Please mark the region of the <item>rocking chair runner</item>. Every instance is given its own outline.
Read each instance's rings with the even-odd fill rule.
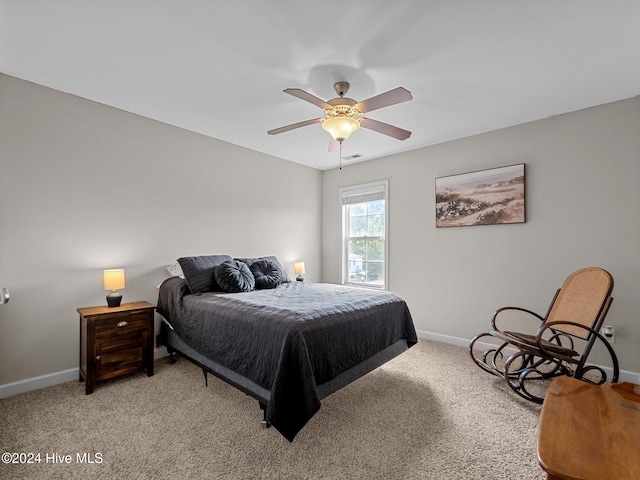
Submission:
[[[491,321],[492,329],[475,337],[469,345],[471,357],[478,366],[489,373],[505,378],[509,387],[522,397],[536,403],[542,403],[545,395],[531,386],[554,377],[564,375],[600,385],[607,381],[607,375],[603,368],[595,365],[587,365],[587,359],[596,341],[601,340],[611,357],[613,369],[612,383],[618,382],[619,370],[617,358],[610,344],[599,332],[612,302],[613,278],[607,271],[596,267],[588,267],[572,273],[557,292],[545,317],[521,307],[503,307],[496,311]],[[538,319],[541,323],[535,334],[512,331],[497,327],[498,319],[501,314],[510,311],[523,312]]]

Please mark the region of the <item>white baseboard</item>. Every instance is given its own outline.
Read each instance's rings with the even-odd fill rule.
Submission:
[[[79,368],[74,368],[54,373],[6,384],[0,386],[0,398],[5,398],[19,394],[67,382],[72,381],[78,381],[79,377]],[[442,343],[450,344],[466,348],[469,346],[470,340],[458,337],[450,336],[421,330],[417,330],[418,337]],[[621,370],[619,382],[625,381],[640,384],[640,373]],[[156,359],[169,356],[165,346],[154,349],[154,358]],[[605,371],[610,375],[610,368],[604,367]]]
[[[27,392],[75,380],[78,381],[79,377],[79,369],[76,368],[32,378],[3,385],[0,386],[0,398],[4,398]]]
[[[416,330],[418,337],[442,343],[450,344],[458,346],[467,348],[469,346],[470,340],[458,337],[451,336],[420,330]]]
[[[154,359],[156,359],[156,360],[160,358],[166,357],[169,355],[167,350],[165,346],[157,347],[154,351]]]
[[[6,384],[0,386],[0,399],[35,390],[71,381],[79,381],[79,368],[73,368],[67,370]],[[165,346],[154,349],[154,359],[169,356]]]
[[[458,337],[449,336],[431,332],[420,330],[416,330],[418,337],[439,342],[458,346],[468,348],[471,340]],[[628,382],[640,384],[640,373],[631,371],[620,370],[619,375],[619,382]],[[490,347],[489,343],[478,342],[477,345],[481,348],[485,349]],[[603,369],[609,377],[612,373],[612,368],[602,366]],[[507,347],[504,352],[508,352],[510,351]],[[515,353],[515,348],[511,350]]]

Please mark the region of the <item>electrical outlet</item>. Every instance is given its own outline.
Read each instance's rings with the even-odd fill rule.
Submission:
[[[601,333],[607,340],[610,344],[614,344],[615,342],[615,338],[616,334],[615,329],[612,325],[607,325],[603,327],[602,326]]]

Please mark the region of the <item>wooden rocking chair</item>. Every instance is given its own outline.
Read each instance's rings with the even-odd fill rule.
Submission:
[[[503,307],[495,312],[491,321],[492,329],[475,337],[470,344],[470,354],[475,363],[484,370],[505,379],[510,388],[522,397],[536,403],[542,403],[549,379],[563,375],[600,385],[607,381],[607,374],[601,366],[587,364],[587,359],[597,339],[604,344],[612,360],[612,383],[617,383],[619,374],[618,360],[610,344],[599,332],[613,300],[611,296],[614,283],[612,276],[602,268],[590,267],[572,273],[557,292],[545,317],[521,307]],[[509,311],[523,314],[529,318],[536,318],[540,323],[536,333],[518,332],[497,327],[499,315]]]

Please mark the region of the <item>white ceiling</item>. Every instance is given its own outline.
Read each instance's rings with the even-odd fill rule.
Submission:
[[[344,143],[343,156],[362,154],[362,161],[640,95],[640,0],[415,0],[322,0],[0,0],[0,72],[278,157],[324,170],[338,166],[338,153],[327,152],[329,136],[318,124],[270,137],[266,130],[321,116],[320,108],[281,92],[286,87],[301,88],[325,100],[336,96],[332,84],[340,79],[351,82],[349,96],[359,101],[402,85],[413,93],[414,100],[372,112],[366,116],[412,131],[413,135],[403,142],[362,128]]]

